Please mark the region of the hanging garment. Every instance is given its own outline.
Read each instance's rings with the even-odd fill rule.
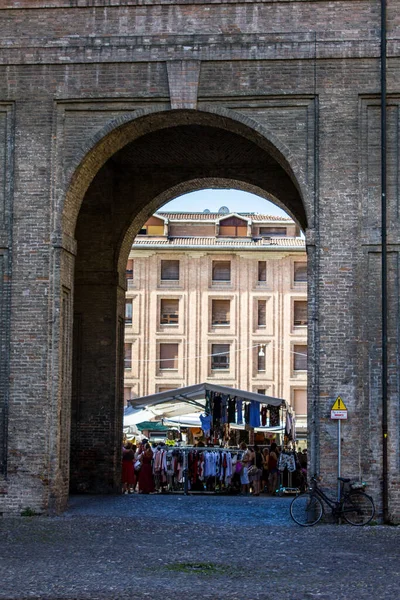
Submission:
[[[227,415],[227,404],[229,396],[227,395],[222,395],[221,398],[221,424],[225,424],[228,422]]]
[[[292,453],[282,452],[279,457],[278,464],[278,470],[283,472],[286,467],[289,472],[294,472],[296,469],[296,463],[294,453]]]
[[[245,422],[248,426],[250,423],[250,403],[246,403],[245,405],[244,412],[244,416]]]
[[[212,419],[211,415],[200,415],[201,427],[203,431],[205,436],[208,437],[210,436],[211,430]]]
[[[211,415],[211,400],[210,402],[211,395],[209,390],[206,390],[205,397],[206,400],[205,405],[205,414],[209,415],[210,413]]]
[[[250,403],[250,414],[249,423],[251,427],[255,428],[260,427],[260,406],[258,402],[252,400]]]
[[[293,430],[293,419],[292,415],[288,412],[286,414],[285,434],[288,438],[289,440],[293,440],[294,431]]]
[[[268,410],[266,405],[263,405],[261,409],[261,422],[262,426],[266,426],[267,422],[267,420]]]
[[[275,427],[280,425],[280,407],[276,406],[269,405],[270,419],[270,427]]]
[[[214,395],[213,402],[213,407],[212,411],[213,415],[213,422],[214,428],[220,424],[221,416],[221,396],[219,395]]]
[[[231,398],[229,398],[228,403],[228,423],[235,423],[235,416],[236,404],[235,399]]]
[[[242,400],[236,400],[237,414],[236,423],[239,424],[243,424],[243,412],[242,408],[243,404]]]

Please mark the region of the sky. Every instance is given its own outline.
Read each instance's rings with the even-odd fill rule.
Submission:
[[[185,194],[162,206],[158,211],[203,212],[206,208],[213,212],[218,212],[219,208],[223,206],[227,206],[230,212],[254,212],[262,214],[282,216],[288,216],[284,211],[272,203],[256,195],[246,192],[233,189],[228,190],[214,189],[207,189]]]

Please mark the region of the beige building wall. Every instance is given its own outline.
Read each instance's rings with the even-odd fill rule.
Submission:
[[[303,241],[298,238],[279,239],[280,248],[274,243],[261,248],[243,249],[239,240],[235,246],[216,249],[205,247],[207,240],[196,240],[188,250],[176,238],[173,249],[163,248],[166,244],[160,238],[157,245],[147,238],[145,247],[137,237],[130,254],[128,268],[133,267],[126,294],[128,320],[125,329],[126,354],[125,361],[125,399],[151,394],[169,388],[175,388],[203,382],[213,382],[284,398],[296,409],[298,431],[306,430],[306,397],[307,377],[305,355],[307,351],[306,299],[308,290],[305,278],[306,255]],[[229,324],[213,324],[213,300],[229,301]],[[216,368],[212,358],[213,345],[229,344],[229,368]],[[179,261],[179,279],[174,281],[162,279],[162,261]],[[230,281],[213,281],[213,265],[216,261],[231,264]],[[176,344],[178,355],[174,363],[162,362],[172,368],[160,368],[160,353],[173,349],[162,344]],[[178,316],[168,317],[169,323],[162,323],[161,308],[175,305],[178,301]],[[266,263],[266,281],[259,281],[259,261]],[[259,303],[265,303],[265,310],[259,314]],[[265,354],[265,366],[259,356],[260,352]],[[132,320],[130,321],[130,303],[132,303]],[[227,307],[226,301],[218,306]]]

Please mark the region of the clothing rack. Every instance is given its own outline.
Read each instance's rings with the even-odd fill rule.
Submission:
[[[280,458],[279,456],[278,463],[279,483],[277,491],[279,495],[288,494],[295,494],[299,493],[300,489],[293,486],[293,473],[296,471],[289,471],[286,466],[283,470],[279,470],[279,462]],[[286,446],[281,450],[280,456],[284,454],[294,456],[295,463],[297,463],[297,453],[294,448],[290,448]],[[287,473],[288,482],[287,486],[283,486],[283,475],[286,469]]]
[[[239,454],[244,452],[243,450],[236,448],[228,448],[201,446],[186,446],[183,448],[176,448],[180,450],[184,450],[184,464],[183,468],[184,484],[184,494],[189,496],[189,491],[188,484],[189,486],[188,473],[188,458],[189,452],[195,451],[196,452],[219,452],[221,453],[228,452],[231,454]]]

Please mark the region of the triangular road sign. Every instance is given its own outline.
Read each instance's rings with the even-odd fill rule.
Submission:
[[[336,410],[347,411],[347,408],[345,404],[340,396],[338,396],[331,409],[332,410]]]

